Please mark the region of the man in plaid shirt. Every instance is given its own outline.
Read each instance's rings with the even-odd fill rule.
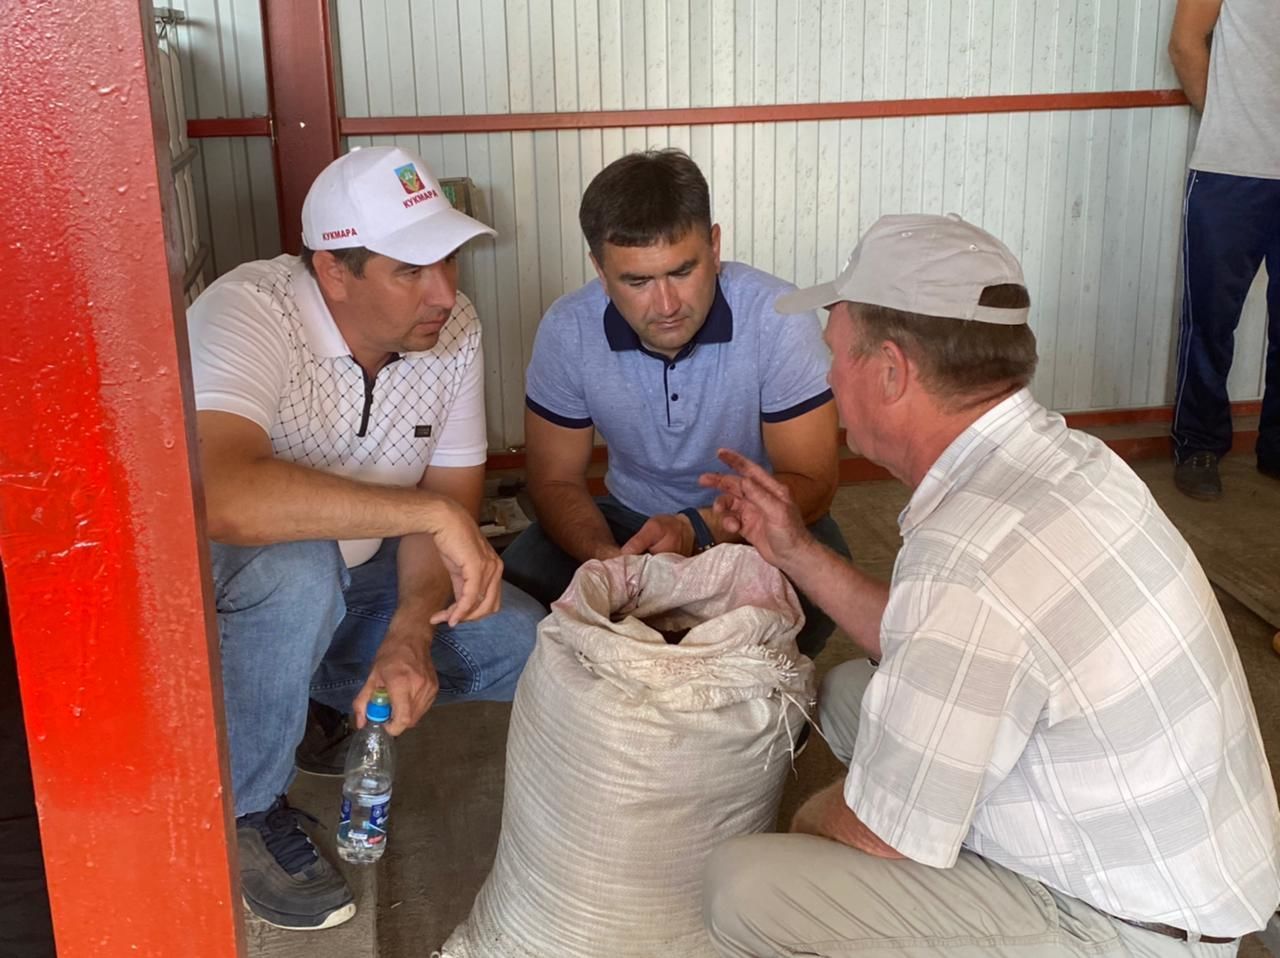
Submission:
[[[709,933],[723,955],[1086,955],[1234,954],[1239,936],[1264,927],[1280,900],[1280,812],[1241,665],[1213,590],[1191,551],[1137,477],[1100,440],[1070,429],[1027,390],[1037,360],[1019,262],[999,240],[956,216],[886,216],[870,228],[835,281],[780,298],[779,312],[830,306],[831,381],[851,445],[914,489],[900,520],[903,544],[889,585],[870,579],[811,539],[781,483],[730,450],[721,454],[737,475],[703,477],[722,492],[716,510],[862,644],[870,659],[845,663],[828,674],[821,700],[821,724],[849,775],[805,803],[788,835],[751,836],[723,845],[709,864],[706,905]]]

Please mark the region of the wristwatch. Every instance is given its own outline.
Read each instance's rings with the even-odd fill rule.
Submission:
[[[693,528],[695,539],[693,554],[698,554],[716,545],[716,541],[711,530],[697,509],[691,507],[680,510],[679,514],[687,517]]]

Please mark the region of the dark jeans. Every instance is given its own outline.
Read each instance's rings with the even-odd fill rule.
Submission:
[[[505,565],[504,578],[546,606],[558,599],[569,585],[580,564],[545,535],[539,524],[534,523],[503,551],[502,557]],[[813,659],[819,654],[835,627],[834,622],[804,594],[797,590],[805,622],[796,640],[800,651]],[[617,543],[621,545],[639,530],[648,517],[624,506],[610,495],[595,499]],[[846,558],[851,556],[837,523],[828,515],[824,515],[808,528],[817,540]]]
[[[48,958],[56,956],[31,774],[2,570],[0,572],[0,768],[5,776],[5,785],[0,790],[0,958]]]
[[[1181,463],[1199,451],[1224,456],[1232,446],[1232,425],[1226,384],[1234,353],[1234,337],[1246,295],[1264,259],[1267,265],[1268,345],[1265,372],[1265,387],[1257,445],[1258,458],[1280,469],[1280,180],[1234,176],[1192,170],[1186,188],[1183,258],[1184,287],[1177,361],[1177,380],[1172,431],[1175,460]]]

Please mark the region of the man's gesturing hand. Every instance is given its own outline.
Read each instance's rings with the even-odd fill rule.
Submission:
[[[808,531],[787,487],[758,465],[733,450],[719,449],[718,457],[738,474],[705,473],[699,479],[701,485],[717,489],[721,493],[713,507],[726,531],[741,536],[757,549],[768,562],[784,571],[801,557],[806,550],[816,544]]]
[[[449,574],[453,588],[454,602],[431,617],[431,624],[447,623],[452,627],[463,621],[478,619],[498,611],[501,597],[502,563],[479,529],[473,517],[457,503],[442,497],[436,503],[437,508],[431,527],[427,529]]]

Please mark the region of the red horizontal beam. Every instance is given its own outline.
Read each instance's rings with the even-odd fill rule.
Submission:
[[[1160,436],[1110,439],[1104,441],[1119,457],[1129,462],[1172,457],[1172,440],[1167,434]],[[839,481],[842,485],[860,482],[891,479],[892,475],[884,468],[860,456],[851,456],[839,460]],[[1246,454],[1252,450],[1257,438],[1257,430],[1242,430],[1236,432],[1233,439],[1232,452]],[[603,495],[608,493],[601,476],[590,476],[587,480],[589,490],[592,495]]]
[[[1064,414],[1069,426],[1079,429],[1131,424],[1172,422],[1173,406],[1137,408],[1088,411]],[[1105,443],[1126,460],[1146,459],[1169,454],[1171,447],[1169,435],[1163,434],[1156,436],[1108,438]],[[840,482],[864,481],[870,479],[890,478],[888,472],[857,455],[840,459]],[[522,448],[489,454],[486,466],[490,470],[516,470],[525,468],[525,453]],[[1232,415],[1237,418],[1261,415],[1261,400],[1236,402],[1231,404]],[[1234,451],[1247,451],[1256,438],[1257,430],[1236,430]],[[590,457],[592,463],[607,463],[607,446],[595,446]],[[842,428],[839,432],[839,445],[843,450],[845,443],[845,432]],[[591,481],[601,482],[595,476]]]
[[[1124,438],[1109,438],[1104,440],[1107,446],[1121,458],[1129,462],[1162,458],[1171,460],[1173,447],[1171,437],[1165,434],[1159,436]],[[1252,453],[1256,444],[1258,432],[1255,428],[1234,431],[1231,452],[1238,454],[1247,454]]]
[[[187,121],[187,136],[194,139],[220,137],[253,137],[272,136],[271,119],[266,117],[242,118],[191,119]]]
[[[1172,422],[1173,406],[1159,406],[1133,409],[1119,409],[1077,412],[1064,414],[1068,422],[1073,428],[1086,428],[1102,426],[1155,422]],[[1262,400],[1234,402],[1231,407],[1233,417],[1257,416],[1261,414]]]
[[[396,117],[340,118],[339,130],[342,135],[422,134],[508,132],[631,127],[733,124],[997,113],[1139,108],[1187,105],[1187,101],[1181,90],[1145,90],[909,99],[671,109]]]

